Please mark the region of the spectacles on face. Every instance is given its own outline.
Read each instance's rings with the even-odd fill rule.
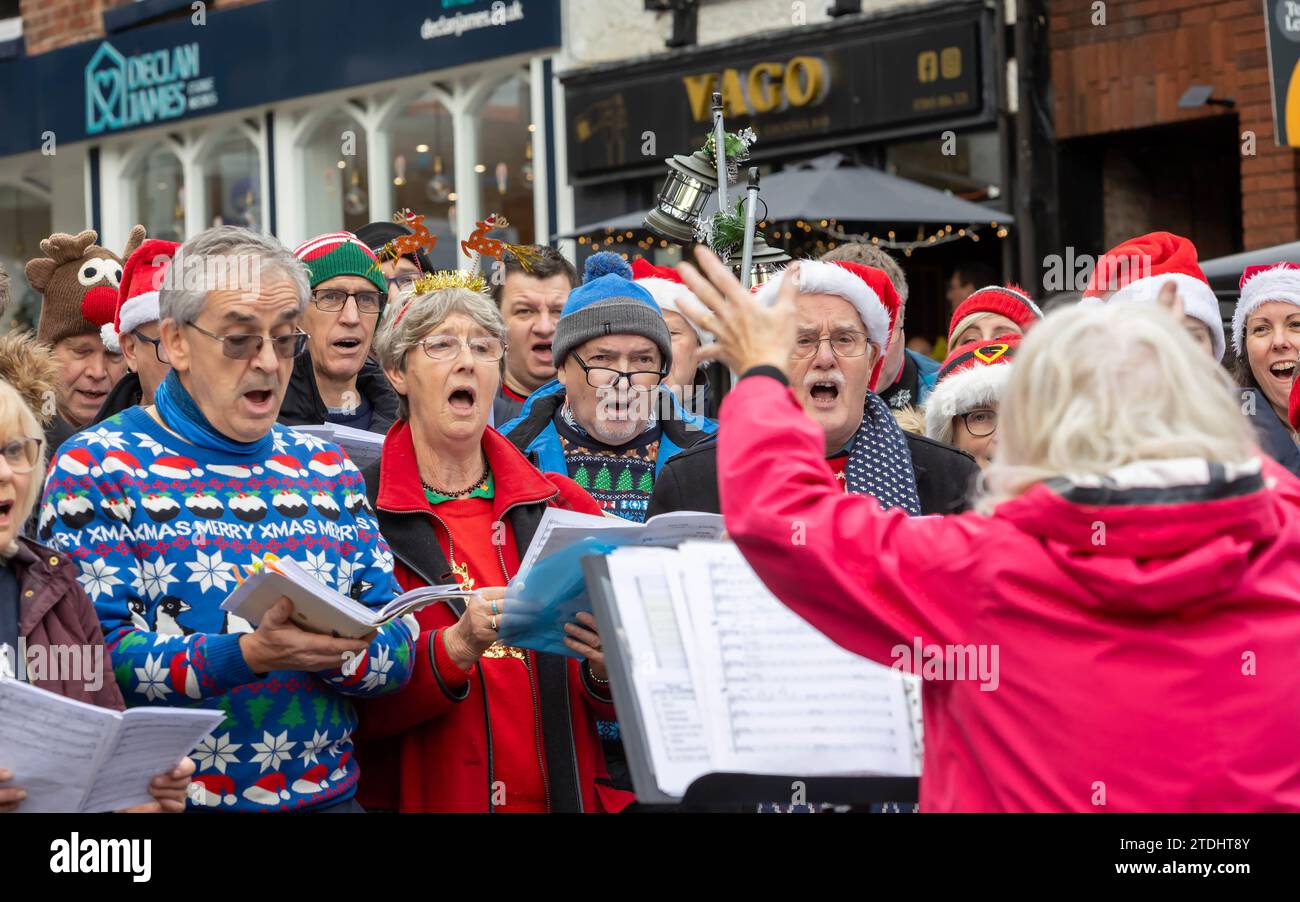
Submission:
[[[997,412],[989,409],[978,409],[960,415],[968,432],[975,437],[987,437],[995,432],[997,424]]]
[[[338,289],[314,290],[310,296],[313,303],[320,311],[331,313],[341,311],[349,299],[355,299],[359,313],[378,314],[382,309],[386,294],[371,290],[356,292],[350,292]]]
[[[490,336],[477,336],[465,339],[455,335],[442,334],[429,336],[417,342],[423,349],[426,356],[436,361],[447,361],[455,359],[460,354],[462,347],[468,347],[474,359],[479,362],[498,362],[504,355],[506,346],[500,339]]]
[[[202,334],[221,343],[223,354],[230,359],[245,360],[259,356],[267,336],[251,334],[236,334],[220,336],[206,330],[194,323],[186,323]],[[301,354],[309,337],[308,333],[299,331],[280,336],[269,338],[276,356],[281,359],[292,359]]]
[[[10,471],[17,474],[24,474],[32,471],[36,465],[43,439],[39,438],[22,438],[7,442],[0,448],[0,452],[3,456]]]
[[[662,370],[650,371],[646,370],[632,371],[623,371],[611,368],[587,365],[576,353],[571,355],[583,371],[588,385],[594,388],[607,388],[615,385],[625,377],[632,388],[647,389],[657,386],[667,374]]]
[[[160,363],[170,365],[170,361],[162,349],[161,338],[152,338],[135,329],[131,334],[139,341],[147,343],[152,345],[154,349],[156,358]]]
[[[413,290],[415,283],[420,277],[422,273],[403,273],[387,280],[390,288],[395,287],[401,292],[407,292]],[[358,296],[358,304],[360,309],[360,299]]]
[[[852,330],[843,330],[835,332],[828,336],[813,337],[812,335],[801,335],[796,339],[795,348],[791,355],[793,359],[807,359],[816,356],[822,342],[829,342],[832,352],[836,357],[843,358],[861,357],[866,353],[868,342],[866,333]]]

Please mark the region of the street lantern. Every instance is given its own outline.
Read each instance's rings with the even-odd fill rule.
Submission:
[[[701,150],[690,155],[678,154],[666,161],[670,172],[661,189],[654,208],[645,216],[644,223],[647,228],[657,234],[683,244],[692,242],[695,238],[695,231],[711,196],[719,187],[713,164]]]
[[[781,266],[789,262],[793,259],[783,250],[769,246],[761,233],[756,233],[754,237],[753,250],[749,286],[751,290],[768,282],[777,274]]]

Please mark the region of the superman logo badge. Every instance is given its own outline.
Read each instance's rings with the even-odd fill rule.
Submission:
[[[1001,343],[978,348],[973,351],[974,355],[985,364],[992,364],[1004,355],[1010,348],[1009,344]]]

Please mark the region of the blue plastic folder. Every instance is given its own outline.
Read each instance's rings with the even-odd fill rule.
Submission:
[[[585,556],[608,554],[623,544],[595,538],[585,538],[539,561],[526,573],[523,582],[512,581],[507,588],[505,605],[500,622],[499,641],[505,645],[580,658],[564,644],[564,624],[576,621],[576,613],[592,611],[580,560]]]

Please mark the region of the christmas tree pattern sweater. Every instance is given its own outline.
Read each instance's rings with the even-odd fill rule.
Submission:
[[[38,527],[42,540],[54,542],[80,566],[79,578],[102,622],[114,672],[128,705],[163,705],[220,709],[227,718],[192,754],[198,765],[188,805],[228,811],[302,810],[348,800],[355,792],[359,769],[351,754],[356,715],[348,697],[377,696],[398,690],[409,680],[413,647],[412,618],[386,625],[361,657],[337,669],[319,672],[277,671],[258,676],[248,668],[239,647],[239,634],[252,630],[247,622],[219,608],[252,564],[270,553],[302,564],[322,582],[377,608],[397,595],[392,557],[366,501],[363,477],[338,446],[276,424],[272,454],[245,455],[200,448],[175,436],[137,406],[74,436],[62,445],[47,478]]]

